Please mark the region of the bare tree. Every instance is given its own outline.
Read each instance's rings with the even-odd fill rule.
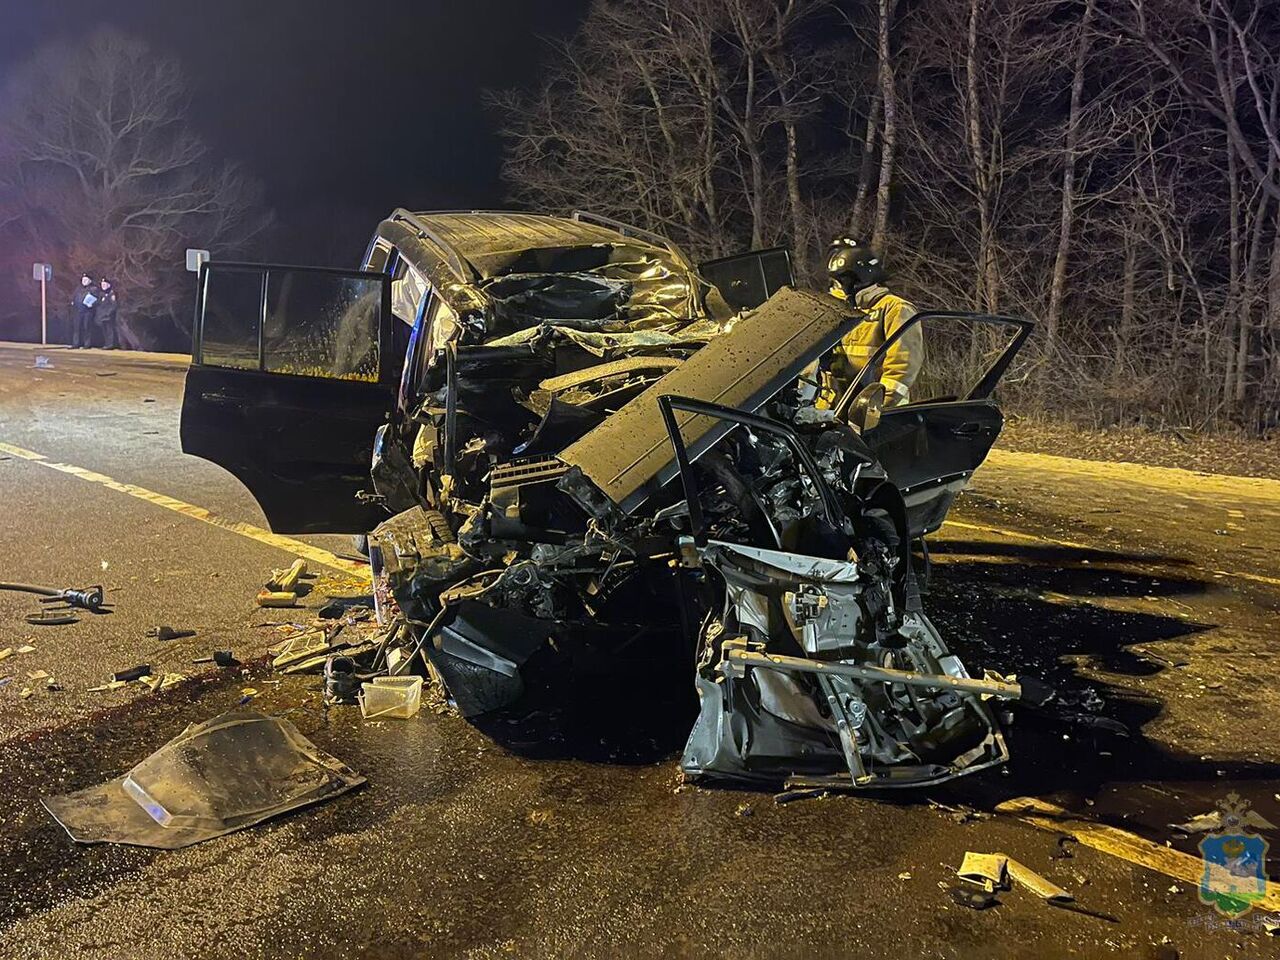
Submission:
[[[848,229],[888,246],[895,285],[921,303],[1043,317],[1046,332],[1026,355],[1049,372],[1034,390],[1008,386],[1022,410],[1070,411],[1090,423],[1130,422],[1263,429],[1280,419],[1280,5],[1268,0],[840,0],[597,0],[580,35],[554,57],[547,81],[535,97],[507,96],[508,176],[519,199],[551,209],[587,204],[672,235],[700,254],[724,254],[753,244],[790,243],[801,265],[815,266],[819,242]]]
[[[8,198],[8,220],[40,255],[60,266],[60,276],[73,282],[81,269],[116,277],[128,308],[121,315],[141,341],[159,335],[170,322],[184,329],[190,312],[180,305],[190,291],[180,263],[185,245],[223,251],[241,249],[264,230],[270,221],[253,183],[234,165],[217,163],[186,121],[188,97],[177,63],[153,55],[144,43],[107,29],[79,41],[46,46],[13,73],[0,101],[0,187]]]

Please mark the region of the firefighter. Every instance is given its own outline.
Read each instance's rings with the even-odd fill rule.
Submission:
[[[866,314],[866,318],[849,332],[833,350],[828,363],[830,386],[822,395],[828,406],[836,401],[882,344],[917,312],[912,304],[889,291],[883,284],[887,277],[882,258],[867,246],[847,236],[834,240],[829,249],[827,263],[831,295],[850,302]],[[917,323],[889,347],[876,374],[885,388],[885,406],[909,403],[911,388],[923,364],[924,346],[921,326]]]

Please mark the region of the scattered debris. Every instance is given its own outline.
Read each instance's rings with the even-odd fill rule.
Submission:
[[[326,659],[324,666],[324,684],[323,701],[326,705],[339,704],[356,704],[362,677],[356,673],[355,662],[352,658],[343,656],[331,656]]]
[[[993,892],[972,887],[952,886],[949,890],[950,896],[955,903],[961,906],[976,910],[983,910],[1000,905],[1000,901]]]
[[[908,880],[912,879],[912,873],[909,871],[903,871],[898,874],[898,880]]]
[[[959,878],[979,885],[988,892],[1007,886],[1006,872],[1008,858],[1002,854],[982,854],[967,851],[957,874]]]
[[[1189,661],[1182,659],[1173,659],[1162,655],[1153,651],[1146,647],[1133,646],[1130,649],[1141,658],[1154,663],[1158,665],[1170,668],[1181,668],[1188,665]]]
[[[28,680],[35,682],[44,680],[50,676],[50,674],[43,670],[39,670],[27,673]]]
[[[173,673],[164,673],[158,676],[145,676],[138,679],[153,692],[158,692],[169,688],[187,679],[185,675]]]
[[[12,647],[7,647],[0,650],[0,661],[4,660],[11,656],[14,652]]]
[[[286,720],[247,710],[235,710],[188,728],[121,778],[64,796],[42,799],[44,806],[76,842],[84,843],[113,842],[173,850],[240,830],[277,815],[340,795],[366,782],[364,778],[333,757],[321,752]]]
[[[149,676],[152,672],[152,668],[149,663],[113,673],[113,681],[128,682],[138,680],[145,676]]]
[[[33,696],[33,691],[29,688],[25,688],[20,691],[19,695],[20,699],[26,700]]]
[[[258,607],[278,608],[295,606],[297,601],[297,594],[290,592],[273,592],[264,588],[255,596]]]
[[[961,879],[980,886],[984,892],[991,894],[998,890],[1009,889],[1011,880],[1028,889],[1043,900],[1061,903],[1070,903],[1075,899],[1072,895],[1018,861],[1001,853],[988,854],[967,852],[956,875]]]
[[[27,624],[35,626],[49,626],[74,624],[79,622],[79,618],[73,615],[67,614],[33,613],[25,616],[24,620]]]
[[[29,654],[35,652],[37,648],[34,646],[29,644],[25,644],[18,648],[16,652],[20,654]]]
[[[274,570],[272,576],[265,585],[266,590],[274,592],[296,592],[296,587],[301,576],[306,573],[307,568],[305,559],[298,558],[294,561],[289,568],[282,570]]]
[[[168,641],[196,636],[196,631],[183,628],[176,628],[166,625],[158,625],[147,629],[147,636],[152,637],[161,641]]]
[[[365,719],[386,718],[408,719],[418,714],[421,703],[422,676],[406,677],[378,677],[361,685],[361,694],[359,699],[362,715]]]
[[[1007,862],[1008,872],[1013,881],[1028,889],[1043,900],[1061,903],[1074,901],[1073,895],[1024,865],[1019,861],[1010,858]]]
[[[1057,848],[1055,852],[1050,855],[1051,859],[1070,859],[1074,858],[1074,853],[1068,846],[1068,844],[1080,842],[1074,836],[1067,834],[1057,837]]]
[[[108,683],[88,688],[88,692],[102,692],[113,691],[127,686],[127,682],[122,680],[112,680]]]
[[[192,661],[195,664],[213,663],[220,667],[230,667],[238,665],[239,661],[234,656],[232,651],[228,650],[218,650],[209,656],[197,658]]]
[[[49,357],[42,355],[35,355],[34,368],[39,369],[50,369],[54,366]]]
[[[754,811],[750,804],[745,802],[738,804],[735,810],[735,815],[741,817],[746,817],[753,816]]]

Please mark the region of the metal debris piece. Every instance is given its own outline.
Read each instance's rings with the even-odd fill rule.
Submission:
[[[6,659],[12,655],[14,651],[12,647],[7,647],[0,650],[0,661]]]
[[[294,592],[272,591],[264,588],[255,596],[258,607],[279,608],[296,606],[297,596]]]
[[[113,673],[113,681],[128,682],[138,680],[151,674],[153,668],[148,664],[144,664]]]
[[[73,624],[79,622],[79,618],[70,614],[42,613],[33,613],[25,616],[24,620],[27,624],[35,626],[48,626]]]
[[[172,627],[168,625],[158,625],[147,630],[147,636],[163,641],[192,637],[196,636],[196,631],[192,630]]]
[[[1042,899],[1060,904],[1072,902],[1075,897],[1020,862],[1001,853],[983,853],[967,852],[956,875],[962,880],[978,885],[987,893],[1009,888],[1011,880],[1028,889]]]
[[[35,652],[37,648],[29,643],[18,648],[16,652],[20,654],[27,654]]]
[[[1074,897],[1066,891],[1016,860],[1008,858],[1007,865],[1008,872],[1012,880],[1025,887],[1042,899],[1058,903],[1068,903],[1074,901]]]
[[[949,892],[952,899],[956,904],[975,910],[983,910],[1000,905],[1001,901],[991,892],[973,887],[959,886],[949,887]]]
[[[19,692],[20,699],[26,700],[33,696],[33,691],[29,688],[24,688]]]
[[[103,692],[116,690],[124,687],[128,684],[124,681],[114,679],[108,683],[88,688],[88,692]]]
[[[197,658],[192,661],[194,664],[213,663],[220,667],[228,667],[237,665],[239,662],[234,656],[232,651],[228,650],[219,650],[214,652],[211,656]]]
[[[365,782],[364,778],[302,737],[290,722],[249,710],[235,710],[187,729],[120,778],[96,787],[41,801],[74,840],[83,843],[113,842],[166,849],[176,849],[242,829],[280,814],[337,796]]]
[[[982,854],[969,851],[965,855],[957,874],[959,878],[978,885],[988,892],[1008,887],[1006,873],[1008,858],[1002,854]]]

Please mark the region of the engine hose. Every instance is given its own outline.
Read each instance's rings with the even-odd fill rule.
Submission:
[[[37,585],[12,582],[0,582],[0,590],[31,593],[46,597],[65,600],[69,605],[97,611],[102,605],[105,598],[101,585],[78,589],[69,588],[60,589]]]

